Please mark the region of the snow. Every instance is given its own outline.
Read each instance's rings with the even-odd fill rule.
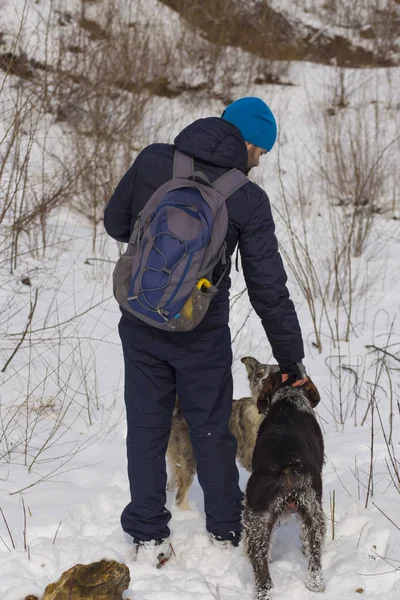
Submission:
[[[0,504],[13,540],[0,513],[0,599],[22,600],[29,594],[42,595],[45,587],[76,563],[89,563],[106,557],[129,565],[132,580],[124,598],[134,600],[253,600],[253,574],[241,547],[224,551],[212,545],[206,533],[201,489],[196,479],[189,493],[191,510],[183,513],[174,506],[173,495],[168,492],[167,505],[172,512],[171,539],[176,556],[160,571],[144,559],[135,563],[130,539],[121,531],[119,516],[130,497],[126,471],[122,355],[117,330],[119,311],[112,294],[111,274],[119,249],[99,225],[96,252],[92,249],[93,226],[66,206],[51,215],[48,225],[50,242],[45,254],[29,252],[25,237],[16,269],[11,276],[5,224],[0,240],[4,258],[0,263],[0,369],[10,357],[25,328],[36,288],[38,299],[30,331],[0,379]],[[293,272],[288,266],[289,288],[296,305],[305,340],[307,368],[323,399],[316,411],[325,436],[324,509],[329,523],[322,564],[327,585],[322,600],[352,599],[359,588],[371,600],[400,598],[400,542],[399,495],[387,469],[393,473],[384,434],[389,437],[391,409],[393,446],[399,460],[400,422],[399,414],[400,278],[398,266],[400,239],[398,179],[399,143],[392,145],[385,155],[385,183],[377,200],[385,210],[376,216],[362,256],[352,259],[353,292],[350,335],[346,342],[348,286],[343,289],[343,304],[334,302],[331,287],[324,307],[320,299],[315,302],[322,341],[322,352],[315,347],[315,332],[309,309]],[[331,223],[346,223],[346,208],[329,208],[332,191],[318,177],[317,161],[324,152],[324,107],[333,105],[338,82],[338,69],[305,63],[290,65],[286,76],[293,86],[251,86],[237,80],[233,95],[257,94],[268,102],[279,117],[279,147],[264,159],[254,178],[266,188],[273,204],[278,236],[284,250],[292,257],[278,174],[279,165],[295,231],[306,232],[321,284],[328,285],[335,239]],[[397,86],[400,68],[372,70],[345,70],[350,106],[337,114],[353,128],[359,114],[380,153],[399,133]],[[196,98],[185,94],[172,100],[155,98],[146,106],[143,143],[172,140],[176,133],[195,118],[220,114],[224,105],[220,99]],[[277,529],[272,555],[271,573],[279,599],[307,600],[317,597],[303,586],[307,563],[301,552],[295,519]],[[249,394],[246,374],[239,358],[250,354],[267,363],[273,356],[259,321],[244,294],[234,300],[231,317],[235,399]],[[43,35],[35,19],[49,8],[49,2],[28,3],[30,14],[24,33],[37,60],[44,56]],[[63,128],[48,117],[39,124],[38,136],[48,132],[54,153],[63,154]],[[7,32],[18,24],[23,2],[5,0]],[[371,458],[371,393],[375,393],[373,456],[373,496],[366,500]],[[31,181],[40,182],[42,158],[37,143]],[[245,288],[242,273],[233,270],[232,299]],[[149,1],[148,10],[158,6],[168,24],[179,25],[172,11]],[[381,356],[372,345],[389,351],[386,368],[375,360]],[[306,199],[300,205],[296,191],[301,180]],[[248,474],[239,466],[241,488],[245,488]],[[6,93],[13,95],[16,78],[10,77]],[[335,498],[334,537],[331,519],[333,493]],[[28,275],[33,287],[20,283]]]

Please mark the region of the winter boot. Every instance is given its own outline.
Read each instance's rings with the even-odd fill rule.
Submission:
[[[162,567],[171,557],[174,552],[171,544],[169,538],[144,541],[134,538],[133,542],[134,548],[134,561],[145,559],[150,562],[158,568]]]
[[[218,548],[226,549],[230,547],[237,547],[241,539],[241,531],[232,531],[225,534],[214,534],[210,533],[209,535],[211,540],[214,545],[220,547]]]

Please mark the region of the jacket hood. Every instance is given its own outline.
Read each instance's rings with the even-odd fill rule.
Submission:
[[[244,139],[238,128],[226,121],[217,117],[210,117],[197,120],[182,130],[174,140],[175,146],[181,151],[198,160],[211,165],[228,168],[236,168],[244,172],[247,170],[248,154]]]

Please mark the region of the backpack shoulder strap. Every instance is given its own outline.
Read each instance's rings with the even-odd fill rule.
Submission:
[[[186,155],[175,149],[174,159],[173,166],[173,178],[191,178],[194,174],[194,161],[193,157]]]
[[[237,169],[232,169],[213,182],[211,186],[215,189],[226,199],[248,182],[249,180],[245,174],[241,171]]]

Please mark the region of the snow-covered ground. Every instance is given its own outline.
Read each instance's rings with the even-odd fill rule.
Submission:
[[[400,599],[400,484],[399,479],[400,397],[400,278],[399,265],[400,240],[398,175],[399,145],[393,142],[399,134],[398,95],[399,70],[339,70],[334,67],[299,64],[290,66],[286,76],[293,86],[235,86],[233,95],[255,94],[268,101],[279,117],[280,143],[253,176],[266,188],[274,207],[279,240],[289,261],[293,257],[283,193],[285,189],[291,225],[302,243],[307,238],[313,264],[322,288],[331,285],[323,303],[315,291],[316,322],[323,349],[319,352],[311,313],[294,270],[288,266],[289,287],[298,311],[306,348],[306,365],[323,398],[317,410],[325,438],[324,504],[328,525],[323,564],[327,586],[321,598],[351,600],[357,592],[373,600]],[[253,574],[241,547],[224,552],[212,546],[205,532],[202,493],[196,480],[189,494],[191,511],[179,511],[168,493],[174,558],[160,571],[145,561],[134,563],[131,544],[120,528],[119,515],[130,498],[126,470],[122,355],[117,330],[119,309],[112,295],[111,272],[119,250],[99,226],[95,253],[93,249],[93,226],[66,206],[51,215],[47,228],[49,244],[45,254],[28,252],[23,238],[16,267],[10,275],[7,221],[2,224],[0,272],[0,370],[4,366],[21,340],[33,305],[33,319],[19,348],[0,378],[0,599],[22,600],[29,594],[42,595],[46,585],[76,563],[85,563],[112,557],[130,566],[131,584],[124,597],[134,600],[253,600]],[[350,257],[351,273],[337,273],[342,295],[337,302],[331,277],[338,233],[348,232],[349,210],[340,187],[334,195],[335,179],[329,187],[320,173],[338,139],[326,144],[330,125],[323,116],[330,107],[342,125],[342,136],[358,132],[365,145],[357,147],[366,170],[373,167],[375,158],[383,153],[385,168],[376,201],[380,207],[360,257]],[[250,309],[242,274],[233,270],[231,327],[233,336],[235,399],[248,394],[247,376],[239,358],[251,354],[264,362],[271,361],[271,351],[258,318]],[[311,600],[314,596],[303,584],[307,564],[301,553],[296,520],[276,529],[271,572],[279,599]],[[220,114],[224,104],[219,100],[197,100],[185,94],[173,100],[155,98],[146,108],[144,129],[157,132],[156,141],[171,141],[179,129],[197,117]],[[54,154],[61,143],[62,128],[48,123]],[[348,108],[339,110],[335,104],[344,79]],[[42,49],[37,27],[31,29],[35,48]],[[16,78],[7,78],[8,93],[13,94]],[[249,474],[240,468],[241,485],[244,489]],[[18,13],[21,3],[6,1]],[[29,276],[31,287],[20,282]]]
[[[148,563],[133,563],[131,543],[119,526],[119,515],[129,498],[126,473],[122,386],[122,359],[117,333],[118,309],[110,293],[110,263],[84,263],[90,256],[91,230],[76,221],[75,215],[63,211],[56,225],[63,224],[64,245],[57,259],[44,265],[32,260],[20,267],[9,286],[2,286],[2,304],[14,297],[10,313],[20,308],[19,316],[2,325],[2,363],[16,346],[12,334],[24,329],[29,295],[17,278],[29,273],[33,286],[40,289],[38,306],[30,334],[4,374],[1,395],[2,424],[8,423],[1,464],[1,505],[15,544],[14,550],[4,522],[0,521],[0,571],[0,597],[5,600],[21,600],[29,593],[41,594],[46,586],[73,564],[91,562],[101,558],[114,558],[129,565],[132,580],[126,596],[136,600],[252,599],[253,575],[241,548],[222,552],[210,544],[204,529],[203,501],[197,480],[190,492],[191,512],[182,512],[175,508],[172,495],[168,493],[168,505],[172,512],[172,542],[176,555],[161,572]],[[324,599],[351,598],[359,587],[372,599],[400,597],[400,535],[396,527],[380,512],[379,508],[399,526],[398,513],[399,494],[389,478],[386,463],[389,459],[378,418],[375,413],[374,488],[373,496],[365,509],[366,488],[370,466],[371,414],[361,426],[375,378],[375,355],[365,348],[366,343],[384,347],[398,306],[400,286],[389,274],[396,272],[400,247],[398,222],[388,231],[385,223],[388,277],[369,293],[367,311],[362,319],[364,299],[360,298],[359,335],[334,350],[328,344],[320,355],[312,346],[313,333],[306,307],[292,284],[307,347],[307,366],[323,397],[318,412],[325,436],[324,505],[329,523],[323,562],[327,583]],[[300,550],[296,522],[278,528],[273,553],[272,576],[281,598],[307,599],[314,596],[302,585],[306,564]],[[271,354],[256,315],[252,314],[234,345],[235,398],[248,394],[245,371],[238,357],[251,354],[267,362]],[[354,377],[342,370],[343,411],[348,413],[343,426],[338,424],[339,394],[336,369],[339,351],[342,363],[359,372],[357,418],[351,413],[355,404]],[[381,377],[377,394],[384,429],[388,435],[390,391],[387,375]],[[400,431],[397,402],[399,389],[398,372],[392,370],[393,402],[393,442],[397,449]],[[233,334],[241,327],[249,302],[242,296],[240,308],[236,302],[231,323]],[[335,491],[335,532],[332,540],[330,499]],[[28,466],[38,456],[30,472],[25,464],[25,439],[33,433],[26,457]],[[393,333],[388,351],[396,353],[399,335]],[[233,294],[244,288],[241,276],[237,274]],[[114,243],[110,243],[103,258],[116,255]],[[240,468],[243,488],[249,475]],[[57,421],[65,411],[66,416],[57,428]],[[24,549],[24,528],[28,549]],[[395,359],[388,364],[396,368]]]

